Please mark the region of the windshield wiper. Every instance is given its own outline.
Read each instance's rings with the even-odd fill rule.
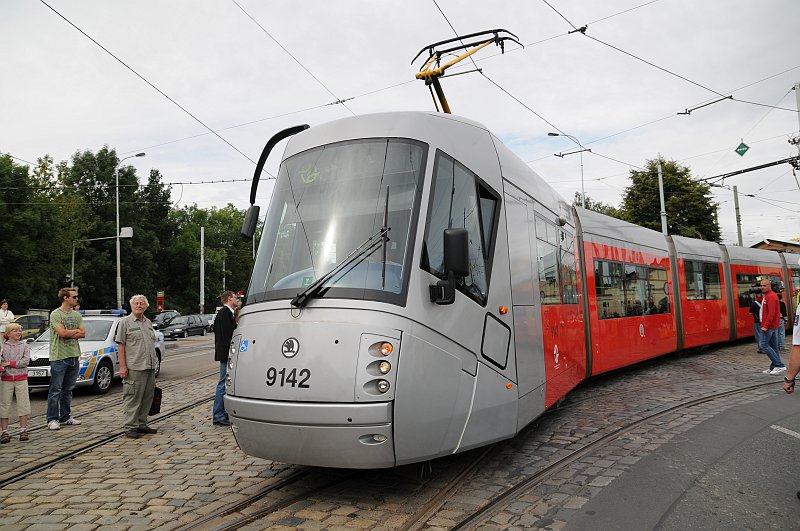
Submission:
[[[388,227],[384,226],[362,243],[336,267],[321,277],[293,298],[290,304],[296,307],[302,307],[306,305],[308,300],[321,292],[328,281],[346,267],[351,264],[355,265],[368,256],[373,252],[387,239],[386,235],[391,229]]]

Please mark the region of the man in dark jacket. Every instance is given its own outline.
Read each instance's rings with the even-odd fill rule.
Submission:
[[[213,425],[230,426],[228,415],[224,408],[225,384],[230,345],[236,324],[235,314],[238,306],[238,299],[232,291],[225,291],[221,294],[220,299],[223,305],[217,313],[214,322],[215,344],[215,360],[220,363],[219,381],[217,385],[212,413]]]

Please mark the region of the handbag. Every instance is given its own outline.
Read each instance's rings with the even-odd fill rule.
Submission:
[[[162,393],[162,389],[156,386],[154,389],[153,398],[148,415],[151,416],[159,414],[161,409]]]

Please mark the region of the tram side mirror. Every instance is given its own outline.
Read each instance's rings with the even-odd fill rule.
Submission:
[[[443,233],[444,243],[443,247],[444,253],[443,260],[446,280],[440,280],[434,285],[429,286],[431,302],[441,305],[447,305],[455,302],[456,279],[465,277],[469,273],[468,230],[461,228],[454,229],[445,229]]]
[[[248,240],[252,240],[255,232],[260,210],[259,206],[251,204],[246,213],[242,228],[240,233],[243,239]]]

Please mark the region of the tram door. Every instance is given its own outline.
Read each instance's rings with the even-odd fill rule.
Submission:
[[[505,207],[507,226],[514,335],[517,368],[518,388],[520,402],[518,410],[518,430],[544,412],[545,374],[542,338],[541,313],[537,275],[535,245],[535,224],[533,200],[522,192],[506,182]]]
[[[535,215],[536,249],[542,322],[544,363],[547,381],[545,403],[548,408],[580,382],[585,372],[585,361],[583,313],[579,300],[575,253],[574,229],[566,224],[560,226],[552,221],[555,216],[551,212],[537,209]]]

